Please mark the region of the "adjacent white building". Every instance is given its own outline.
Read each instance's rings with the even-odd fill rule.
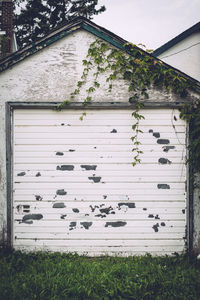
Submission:
[[[171,40],[154,51],[154,55],[163,61],[172,66],[178,69],[195,79],[200,81],[200,22],[199,22],[193,26]]]

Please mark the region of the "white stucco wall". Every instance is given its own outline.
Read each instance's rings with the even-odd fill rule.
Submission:
[[[80,30],[60,40],[20,62],[0,74],[0,164],[0,241],[2,241],[6,226],[6,208],[7,204],[6,193],[6,136],[5,113],[5,106],[6,102],[61,102],[69,98],[70,94],[76,86],[76,83],[80,78],[82,71],[82,61],[85,57],[90,43],[96,39],[93,35],[83,30]],[[126,84],[121,78],[113,84],[113,89],[112,93],[107,92],[104,74],[99,80],[101,87],[93,96],[93,101],[100,102],[107,102],[111,101],[122,102],[127,102],[129,97]],[[150,92],[150,97],[149,101],[156,102],[173,102],[179,100],[172,95],[155,89]],[[85,95],[83,91],[77,98],[76,101],[82,102]]]
[[[182,71],[183,72],[199,81],[200,81],[200,31],[195,33],[194,33],[169,49],[161,54],[161,55],[157,57],[159,58],[168,64]]]
[[[61,102],[69,98],[70,94],[76,87],[77,80],[80,80],[83,68],[82,61],[86,57],[88,48],[92,41],[96,40],[95,36],[83,30],[81,30],[63,39],[58,41],[17,64],[0,74],[0,86],[1,92],[0,99],[1,103],[5,103],[7,101],[21,101],[25,102],[29,101],[40,102]],[[113,89],[112,93],[107,92],[108,85],[105,81],[105,74],[98,79],[102,86],[93,96],[93,100],[100,102],[113,101],[117,95],[117,102],[125,102],[128,100],[127,85],[120,77],[117,82],[113,82]],[[162,92],[153,90],[150,93],[150,97],[149,101],[175,101],[174,97],[166,92]],[[85,95],[84,91],[77,97],[76,101],[83,101]]]

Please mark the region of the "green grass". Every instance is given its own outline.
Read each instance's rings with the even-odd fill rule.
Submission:
[[[26,254],[16,251],[9,251],[5,249],[0,249],[0,299],[5,300],[30,300],[35,299],[40,300],[47,299],[49,300],[72,299],[99,299],[103,300],[116,299],[129,299],[166,300],[176,299],[185,300],[200,299],[200,262],[193,257],[185,256],[165,257],[152,257],[149,255],[142,257],[130,257],[126,258],[114,257],[89,258],[71,254],[47,253],[32,253]]]

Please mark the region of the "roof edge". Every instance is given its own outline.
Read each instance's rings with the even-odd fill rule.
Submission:
[[[200,22],[197,23],[191,27],[180,34],[163,45],[155,50],[153,53],[153,55],[157,57],[158,56],[175,45],[181,41],[186,38],[193,33],[199,30],[200,30]]]
[[[30,56],[36,53],[40,50],[50,45],[61,38],[65,37],[79,29],[84,29],[89,32],[119,48],[120,49],[124,49],[124,44],[128,41],[126,41],[108,30],[96,24],[84,17],[77,17],[71,21],[57,28],[44,37],[35,42],[28,45],[21,49],[6,57],[0,61],[0,72],[1,72]]]
[[[73,31],[77,30],[77,29],[81,28],[81,26],[82,20],[73,20],[76,22],[70,22],[70,23],[55,30],[49,33],[47,36],[43,37],[37,41],[28,45],[21,49],[6,57],[0,61],[0,72],[1,72],[21,61],[25,59],[25,58],[34,54],[40,50],[51,44],[57,40],[58,40],[64,36],[66,36]]]

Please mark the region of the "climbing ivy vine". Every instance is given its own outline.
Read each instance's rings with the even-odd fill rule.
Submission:
[[[186,120],[189,124],[190,128],[189,129],[190,134],[189,137],[189,144],[188,148],[189,152],[188,162],[189,162],[192,169],[192,174],[199,173],[200,171],[200,103],[197,99],[191,103],[183,105],[181,109],[180,116],[181,118]],[[195,176],[191,179],[195,180]]]
[[[181,97],[187,97],[189,89],[193,88],[192,83],[184,77],[178,72],[162,63],[162,62],[151,55],[151,51],[145,51],[130,43],[125,44],[122,50],[113,47],[101,40],[97,40],[90,44],[87,56],[83,61],[84,69],[80,81],[78,81],[76,89],[71,93],[70,98],[59,105],[57,109],[61,109],[75,99],[83,86],[87,86],[87,82],[89,75],[93,78],[91,86],[86,88],[86,96],[82,104],[85,106],[92,102],[92,93],[96,91],[101,86],[98,80],[100,74],[105,73],[106,81],[108,84],[108,92],[111,92],[113,87],[113,81],[122,78],[128,83],[128,90],[130,95],[129,102],[135,106],[134,110],[132,114],[133,118],[133,123],[132,128],[134,133],[131,138],[133,142],[133,166],[140,162],[140,155],[143,152],[139,149],[141,144],[138,138],[138,133],[143,133],[139,128],[140,120],[145,118],[140,112],[143,107],[143,101],[149,98],[148,90],[153,87],[164,89],[170,93],[174,93]],[[189,148],[190,156],[189,158],[195,170],[200,170],[200,129],[196,128],[200,125],[200,106],[198,101],[182,106],[180,117],[190,122],[191,126],[191,142]],[[83,113],[80,118],[82,121],[86,113]]]

